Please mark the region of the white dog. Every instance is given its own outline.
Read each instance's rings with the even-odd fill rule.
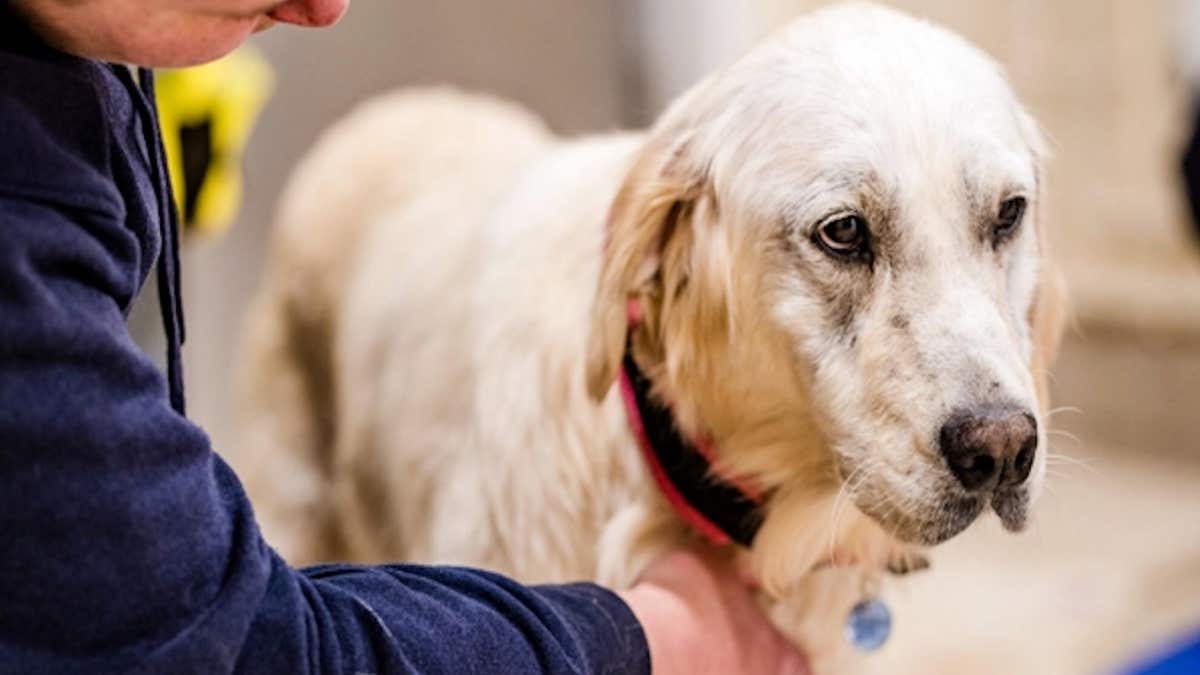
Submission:
[[[805,16],[677,100],[649,132],[566,141],[553,137],[533,116],[503,103],[444,90],[401,93],[370,103],[331,130],[299,170],[284,198],[269,270],[248,334],[244,404],[248,486],[270,540],[295,563],[331,558],[431,561],[485,566],[534,582],[592,579],[614,586],[630,585],[651,558],[697,533],[744,548],[778,624],[806,647],[820,671],[844,666],[842,630],[852,604],[878,593],[884,570],[905,571],[920,561],[919,548],[945,541],[990,508],[1011,531],[1023,528],[1042,481],[1046,455],[1046,369],[1059,333],[1059,293],[1041,235],[1042,139],[995,64],[965,41],[941,29],[885,9],[853,4]]]

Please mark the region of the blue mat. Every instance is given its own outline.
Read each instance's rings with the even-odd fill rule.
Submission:
[[[1200,633],[1196,633],[1190,639],[1175,645],[1156,657],[1148,660],[1130,670],[1126,671],[1124,675],[1200,675]]]

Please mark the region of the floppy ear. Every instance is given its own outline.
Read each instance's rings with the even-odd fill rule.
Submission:
[[[1045,158],[1047,154],[1042,136],[1032,119],[1026,116],[1026,123],[1037,163],[1036,169],[1039,197],[1039,211],[1036,224],[1037,243],[1039,259],[1039,274],[1033,303],[1030,309],[1030,320],[1033,344],[1032,369],[1040,405],[1044,409],[1049,408],[1049,369],[1057,354],[1060,345],[1067,313],[1067,294],[1064,280],[1052,256],[1047,229],[1045,222],[1044,193]]]
[[[1029,311],[1033,348],[1031,366],[1040,406],[1045,410],[1049,407],[1049,368],[1057,354],[1063,332],[1067,311],[1067,297],[1065,283],[1052,255],[1045,218],[1045,185],[1046,165],[1050,154],[1044,134],[1035,120],[1026,111],[1018,108],[1017,118],[1021,133],[1034,159],[1037,196],[1036,230],[1039,270],[1033,303]]]
[[[603,263],[593,304],[586,367],[586,381],[589,394],[596,401],[602,400],[615,380],[624,355],[629,327],[629,302],[636,299],[646,324],[651,327],[663,294],[662,260],[664,247],[689,214],[706,181],[703,171],[689,168],[684,157],[685,144],[650,141],[639,154],[610,206]]]
[[[1049,407],[1049,369],[1057,354],[1061,342],[1067,311],[1067,300],[1064,280],[1050,256],[1044,231],[1039,231],[1041,268],[1030,317],[1033,341],[1033,354],[1031,366],[1036,385],[1039,402],[1044,409]]]

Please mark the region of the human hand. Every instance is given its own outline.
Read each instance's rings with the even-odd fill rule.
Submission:
[[[649,644],[653,675],[810,675],[807,660],[769,622],[755,598],[752,585],[746,576],[739,573],[731,560],[713,551],[678,550],[652,563],[633,588],[620,594],[641,623]]]

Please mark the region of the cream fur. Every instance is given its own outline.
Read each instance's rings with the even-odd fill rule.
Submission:
[[[1062,305],[1040,234],[1041,141],[993,62],[948,32],[870,5],[850,5],[805,16],[677,101],[650,132],[562,141],[513,105],[446,90],[407,92],[373,101],[333,128],[299,169],[283,201],[269,269],[246,339],[243,372],[244,476],[269,540],[295,564],[327,559],[435,561],[486,566],[531,582],[588,579],[625,587],[655,555],[691,536],[660,498],[644,470],[613,382],[626,340],[626,299],[637,298],[647,316],[632,335],[635,355],[687,433],[714,438],[722,468],[770,492],[765,524],[746,560],[760,575],[774,618],[810,651],[821,673],[853,666],[840,634],[845,613],[866,589],[884,592],[881,568],[959,530],[938,513],[952,483],[929,440],[951,408],[983,400],[979,381],[1039,414],[1040,450],[1023,504],[1035,497],[1045,465],[1045,371],[1056,345]],[[813,247],[807,233],[828,215],[850,209],[883,216],[897,232],[890,259],[869,276],[836,264]],[[1015,190],[1031,203],[1024,228],[1001,252],[972,244],[977,217]],[[853,308],[849,325],[835,325],[840,304]],[[858,565],[821,566],[832,558]]]

